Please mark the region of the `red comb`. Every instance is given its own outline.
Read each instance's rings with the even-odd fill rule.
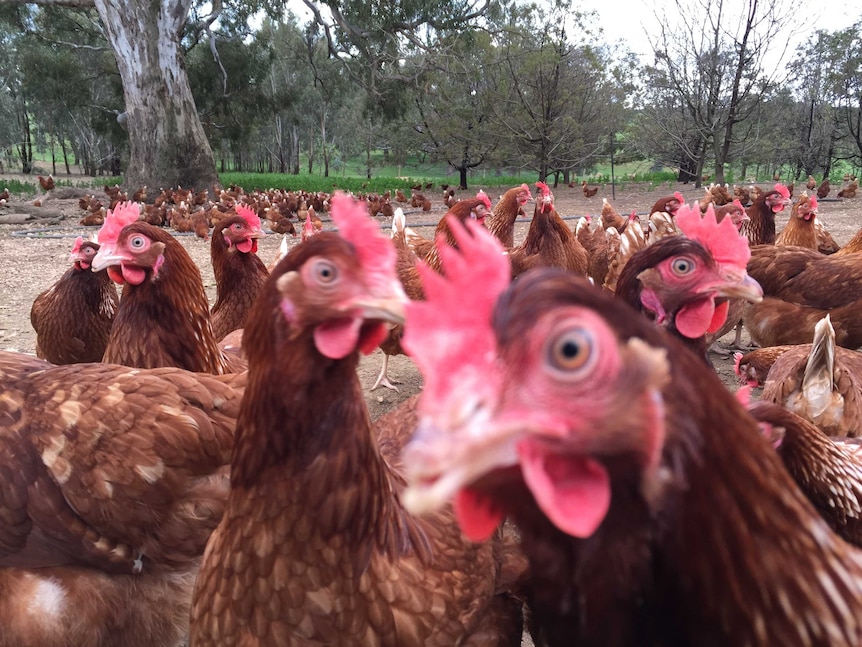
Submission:
[[[786,199],[790,199],[790,193],[788,188],[784,185],[780,183],[775,183],[774,190],[780,194],[782,198]]]
[[[812,211],[816,211],[818,207],[818,204],[817,197],[813,195],[809,197],[810,208]]]
[[[81,236],[77,237],[73,245],[73,247],[71,251],[71,254],[75,254],[79,252],[83,243],[83,239]]]
[[[461,380],[465,373],[479,368],[479,375],[486,373],[482,368],[495,355],[496,341],[492,326],[492,315],[497,298],[509,286],[511,271],[509,261],[497,239],[484,227],[469,219],[462,225],[455,217],[447,216],[447,224],[458,245],[457,249],[437,241],[444,274],[439,274],[423,263],[418,264],[426,301],[410,301],[407,307],[407,321],[402,341],[403,348],[415,361],[425,378],[423,400],[438,402],[455,384],[457,390],[465,386]]]
[[[128,225],[138,220],[140,216],[140,209],[136,202],[121,202],[112,210],[108,209],[104,223],[98,233],[98,239],[101,244],[111,244],[116,243],[123,228]]]
[[[724,218],[720,223],[716,221],[714,205],[710,204],[705,215],[701,217],[699,209],[684,205],[676,212],[675,219],[676,224],[682,233],[688,237],[699,242],[708,249],[716,262],[720,264],[728,264],[746,270],[751,253],[746,236],[741,236],[730,218]]]
[[[678,191],[676,191],[673,195],[681,205],[685,203],[685,199],[682,193]]]
[[[261,222],[259,217],[252,208],[246,205],[238,202],[235,206],[236,213],[244,219],[249,227],[254,230],[258,230],[261,229]]]
[[[340,235],[354,246],[360,265],[370,277],[390,281],[396,277],[395,270],[396,251],[389,238],[382,233],[378,224],[369,216],[368,209],[364,202],[355,200],[342,192],[337,192],[331,199],[331,216],[339,231]]]
[[[531,193],[530,187],[525,183],[522,183],[521,188],[522,190],[528,192],[526,193]]]
[[[547,184],[543,182],[536,182],[535,185],[541,191],[542,195],[546,197],[550,194],[550,190]]]
[[[477,199],[481,200],[488,210],[491,210],[492,207],[490,198],[488,196],[483,190],[479,190],[479,191],[476,195]]]
[[[733,200],[732,204],[740,210],[744,211],[744,207],[741,202],[740,199],[737,198]]]

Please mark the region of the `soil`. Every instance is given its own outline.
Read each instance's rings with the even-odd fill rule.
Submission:
[[[35,335],[29,320],[30,307],[37,295],[52,285],[68,267],[68,255],[76,236],[90,236],[97,228],[79,226],[83,213],[78,205],[78,197],[99,191],[61,187],[41,196],[41,206],[34,206],[34,197],[14,197],[0,209],[0,257],[5,258],[5,269],[0,280],[0,349],[34,353]],[[642,183],[617,184],[614,196],[611,185],[603,185],[593,198],[585,198],[580,188],[557,187],[554,191],[557,210],[565,217],[575,217],[600,212],[603,197],[607,197],[620,213],[638,212],[645,213],[657,199],[681,190],[688,202],[703,197],[703,190],[687,185],[668,183],[653,185]],[[412,361],[404,355],[390,358],[389,378],[397,382],[398,391],[383,387],[370,391],[381,367],[384,356],[379,349],[361,361],[359,371],[372,418],[376,418],[422,389],[422,379]],[[820,201],[819,215],[839,244],[845,244],[862,224],[861,200],[826,199]],[[209,257],[209,243],[193,235],[178,235],[179,239],[200,267],[207,293],[212,303],[215,297],[215,284]],[[403,205],[409,224],[421,234],[431,238],[435,224],[446,211],[438,190],[425,193],[437,197],[430,212],[412,209],[407,204]],[[735,388],[732,353],[724,356],[711,352],[711,358],[723,381]],[[282,236],[269,234],[260,242],[259,255],[268,264],[275,258]],[[529,225],[528,221],[516,224],[515,243],[521,243]],[[732,350],[733,332],[718,342],[725,350]],[[458,197],[472,197],[481,186],[474,186],[468,191],[459,192]],[[789,208],[777,219],[779,232],[786,222]],[[490,187],[487,191],[495,203],[502,190]],[[32,182],[32,177],[0,176],[0,182],[9,177]],[[61,176],[55,179],[82,180],[81,176]],[[388,228],[391,223],[381,220],[381,226]],[[290,245],[299,244],[297,238],[289,241]]]

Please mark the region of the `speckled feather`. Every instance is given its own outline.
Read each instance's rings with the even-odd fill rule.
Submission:
[[[862,264],[854,254],[825,256],[819,252],[801,247],[764,245],[753,248],[747,271],[763,287],[764,301],[746,308],[745,323],[755,340],[763,346],[768,346],[808,342],[812,339],[816,323],[829,311],[838,344],[848,348],[862,347],[862,320],[859,310],[862,299]]]
[[[862,353],[840,347],[835,349],[834,384],[835,397],[833,406],[816,420],[810,420],[819,426],[824,433],[829,435],[857,437],[862,436]],[[804,417],[806,409],[804,401],[799,401],[807,361],[812,345],[805,344],[792,347],[779,355],[772,364],[765,381],[762,399],[779,404]]]
[[[777,452],[791,476],[806,496],[834,531],[845,540],[857,546],[862,546],[862,453],[858,444],[846,444],[843,439],[828,437],[814,425],[777,404],[761,400],[749,406],[749,410],[757,420],[768,423],[775,430],[772,438],[773,444],[778,443]]]
[[[178,644],[187,634],[191,592],[198,563],[208,537],[223,513],[228,487],[227,466],[245,375],[209,376],[168,368],[149,371],[105,364],[81,364],[57,367],[25,355],[4,352],[0,354],[0,484],[0,647],[66,647],[73,644],[100,647],[147,647]]]

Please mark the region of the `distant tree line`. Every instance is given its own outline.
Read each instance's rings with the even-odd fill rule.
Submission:
[[[837,163],[862,169],[862,20],[846,30],[816,33],[799,50],[782,58],[774,55],[793,26],[780,0],[746,0],[741,20],[727,21],[718,0],[676,0],[675,22],[657,21],[652,60],[643,62],[590,29],[591,19],[571,4],[486,3],[478,5],[434,4],[441,15],[458,7],[460,20],[421,15],[418,29],[404,16],[366,15],[364,2],[328,3],[335,9],[325,16],[317,2],[306,1],[315,16],[303,22],[277,2],[195,3],[186,0],[187,16],[179,24],[177,61],[186,74],[200,124],[217,170],[338,174],[353,160],[349,173],[371,176],[381,151],[387,164],[405,166],[414,158],[447,164],[465,186],[472,171],[526,170],[559,183],[587,174],[614,151],[617,161],[645,160],[679,169],[679,180],[701,183],[706,178],[719,182],[782,170],[794,177],[828,175]],[[51,171],[68,170],[73,163],[89,174],[127,172],[140,132],[129,128],[129,76],[144,72],[127,69],[98,2],[43,2],[37,5],[0,1],[0,150],[6,170],[32,171],[35,150],[52,150]],[[181,107],[164,112],[163,120],[180,119]],[[127,4],[142,11],[146,3],[136,0]],[[686,8],[698,1],[698,13]]]

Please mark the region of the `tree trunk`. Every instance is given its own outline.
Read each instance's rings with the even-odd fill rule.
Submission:
[[[191,0],[95,0],[95,5],[116,58],[123,85],[125,102],[124,125],[129,133],[130,157],[125,176],[125,188],[135,190],[142,186],[211,189],[220,185],[211,148],[206,138],[190,89],[180,43]]]
[[[459,190],[467,190],[468,186],[467,183],[467,172],[468,170],[466,166],[462,166],[458,168],[459,174]]]
[[[298,127],[294,124],[291,131],[292,152],[293,158],[293,169],[292,173],[295,175],[299,175],[300,171],[299,139]]]

